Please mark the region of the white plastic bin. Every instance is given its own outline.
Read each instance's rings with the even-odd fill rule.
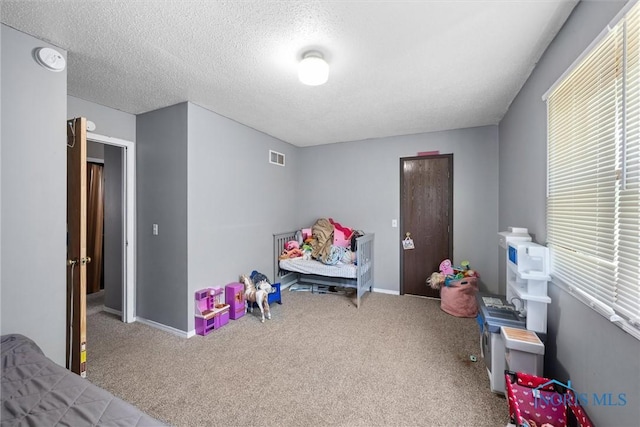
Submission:
[[[537,376],[543,376],[543,370],[545,346],[535,332],[529,330],[519,329],[508,327],[501,327],[501,333],[505,347],[505,366],[509,371],[528,373]]]

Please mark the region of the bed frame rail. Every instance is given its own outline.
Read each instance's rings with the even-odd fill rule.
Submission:
[[[295,240],[296,231],[290,231],[288,232],[274,234],[273,237],[274,270],[273,275],[274,279],[274,283],[281,283],[281,289],[284,289],[297,282],[299,274],[285,271],[280,269],[279,264],[279,257],[282,253],[286,242],[293,240]]]
[[[374,239],[375,235],[373,233],[369,233],[357,238],[357,266],[358,270],[357,277],[357,305],[359,309],[361,297],[368,291],[372,292],[373,287],[374,269]]]

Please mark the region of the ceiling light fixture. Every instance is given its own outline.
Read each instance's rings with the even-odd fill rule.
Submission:
[[[327,82],[329,73],[329,66],[320,52],[314,51],[304,53],[303,58],[299,64],[298,75],[300,81],[304,84],[312,86],[322,85]]]

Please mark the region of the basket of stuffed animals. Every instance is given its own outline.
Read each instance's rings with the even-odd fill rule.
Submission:
[[[441,309],[450,314],[457,317],[476,317],[478,312],[476,297],[477,289],[477,277],[469,277],[452,281],[447,285],[443,286],[440,290],[441,300]]]
[[[477,283],[478,275],[475,271],[470,269],[468,261],[463,261],[462,267],[452,267],[450,260],[444,260],[440,266],[440,272],[434,272],[427,281],[428,285],[434,289],[440,289],[441,305],[441,309],[449,314],[458,317],[464,317],[475,318],[478,313],[476,294],[478,291]]]

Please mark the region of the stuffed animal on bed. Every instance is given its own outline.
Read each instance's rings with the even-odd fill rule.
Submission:
[[[293,240],[285,243],[285,250],[290,251],[294,249],[299,249],[300,247],[300,243],[299,245],[298,241]]]
[[[295,248],[297,249],[288,250],[284,250],[280,256],[279,257],[280,260],[294,258],[304,257],[305,252],[301,251],[302,250]]]
[[[310,245],[305,244],[302,248],[302,256],[304,260],[311,260],[312,258],[312,249]]]

